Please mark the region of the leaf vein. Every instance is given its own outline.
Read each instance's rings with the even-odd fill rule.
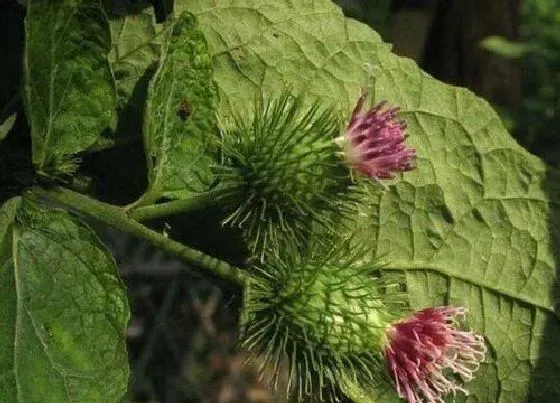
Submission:
[[[450,278],[457,279],[475,286],[481,288],[485,289],[495,294],[502,295],[527,305],[533,306],[551,314],[560,320],[560,316],[554,309],[554,308],[528,298],[503,289],[499,289],[494,286],[463,275],[446,270],[439,266],[422,262],[397,261],[393,261],[388,265],[383,266],[382,270],[389,271],[422,271],[431,271]]]

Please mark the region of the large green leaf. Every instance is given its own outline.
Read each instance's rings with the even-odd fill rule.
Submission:
[[[308,94],[323,98],[327,103],[338,105],[344,109],[349,108],[357,101],[367,73],[379,60],[380,54],[389,56],[389,45],[382,43],[380,37],[367,26],[345,18],[338,7],[326,0],[291,2],[286,0],[274,1],[226,0],[211,1],[205,0],[184,0],[176,2],[175,9],[179,11],[187,9],[195,14],[206,37],[210,51],[213,57],[214,77],[220,92],[220,113],[224,118],[233,111],[243,110],[263,93],[270,97],[280,93],[286,86],[296,93],[304,91]]]
[[[111,44],[109,25],[104,11],[99,0],[66,0],[54,1],[30,0],[27,5],[24,68],[24,86],[26,110],[30,124],[33,143],[33,161],[40,171],[54,172],[63,171],[67,157],[85,150],[97,141],[104,130],[113,130],[116,122],[116,97],[113,77],[107,58]]]
[[[216,90],[212,77],[212,65],[205,39],[197,27],[194,17],[190,14],[184,13],[174,21],[165,41],[159,67],[149,87],[144,132],[150,183],[147,198],[156,199],[162,196],[170,198],[181,198],[190,193],[207,190],[211,177],[210,166],[212,162],[209,152],[212,136],[216,136],[215,119]]]
[[[560,330],[556,307],[558,299],[556,256],[558,245],[556,234],[559,190],[546,166],[515,143],[488,104],[468,91],[443,84],[422,72],[412,61],[395,56],[368,27],[343,17],[339,9],[327,0],[293,2],[286,0],[189,0],[180,2],[175,8],[189,10],[197,15],[213,56],[215,76],[221,95],[220,112],[222,116],[244,107],[260,94],[278,94],[284,87],[313,94],[349,113],[363,86],[373,85],[367,77],[373,70],[375,77],[373,94],[377,100],[385,99],[400,106],[409,128],[409,143],[418,150],[418,168],[382,192],[374,191],[364,204],[358,224],[361,234],[371,243],[374,256],[383,256],[392,270],[405,270],[412,307],[417,308],[441,304],[465,305],[471,309],[469,326],[485,335],[489,349],[488,358],[475,380],[468,385],[471,395],[468,401],[508,402],[531,401],[557,401],[560,397],[559,370],[560,352],[554,337]],[[355,396],[357,401],[376,401],[374,397]]]
[[[0,287],[2,294],[0,305],[2,320],[0,327],[0,402],[120,402],[126,392],[129,374],[125,342],[125,330],[129,315],[127,302],[123,287],[117,276],[115,264],[111,256],[88,227],[69,216],[65,211],[43,210],[18,197],[4,204],[0,210]]]

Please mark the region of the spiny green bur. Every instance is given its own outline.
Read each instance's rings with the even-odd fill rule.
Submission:
[[[278,308],[288,321],[294,337],[303,343],[310,342],[324,351],[336,350],[339,354],[362,352],[379,349],[383,342],[387,316],[384,305],[372,291],[375,287],[374,283],[367,273],[356,272],[355,268],[344,268],[308,266],[288,277],[278,290]]]
[[[390,279],[375,277],[376,263],[363,264],[359,255],[340,248],[330,250],[312,241],[311,252],[306,256],[288,249],[279,256],[272,258],[256,269],[257,276],[253,277],[246,288],[242,330],[244,346],[253,354],[263,360],[263,369],[267,363],[274,365],[276,376],[283,360],[287,361],[289,368],[288,394],[295,392],[301,400],[336,400],[338,382],[344,378],[353,379],[366,387],[375,385],[386,377],[381,364],[387,326],[400,314],[394,303],[402,305],[402,293],[387,294],[387,290],[392,286]]]
[[[232,129],[224,130],[222,144],[226,163],[216,169],[224,187],[230,188],[233,196],[229,205],[230,215],[225,221],[242,229],[253,252],[262,255],[265,249],[273,249],[284,243],[293,243],[300,247],[304,245],[312,224],[325,228],[332,228],[332,218],[344,213],[345,201],[352,200],[351,183],[348,169],[338,154],[338,149],[333,140],[339,133],[338,117],[328,109],[320,110],[317,104],[307,106],[301,97],[294,97],[285,92],[280,98],[270,101],[256,103],[254,115],[249,117],[237,116]]]

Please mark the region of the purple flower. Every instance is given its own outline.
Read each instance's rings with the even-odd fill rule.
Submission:
[[[398,119],[397,115],[399,108],[395,107],[387,107],[385,100],[364,113],[363,109],[364,103],[368,93],[364,91],[357,103],[343,137],[345,148],[346,159],[353,168],[371,177],[378,179],[391,179],[399,172],[415,169],[415,150],[406,147],[404,143],[406,138],[405,132],[407,123]]]
[[[411,316],[390,326],[387,333],[388,341],[385,351],[385,356],[389,372],[394,381],[399,397],[406,399],[409,403],[430,402],[444,403],[443,396],[449,393],[455,394],[459,391],[468,394],[467,390],[455,381],[447,378],[451,372],[457,374],[464,382],[473,379],[473,374],[479,367],[485,356],[486,348],[483,337],[471,332],[459,331],[457,327],[459,318],[464,318],[467,310],[461,307],[438,307],[425,309],[415,313]]]

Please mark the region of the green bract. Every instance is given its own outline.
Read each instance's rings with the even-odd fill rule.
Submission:
[[[310,400],[317,398],[321,401],[336,398],[340,379],[351,379],[366,388],[374,388],[380,380],[385,380],[382,354],[386,341],[385,330],[400,312],[405,300],[402,294],[393,290],[400,285],[394,278],[380,277],[376,263],[364,264],[362,260],[366,250],[347,250],[348,241],[342,241],[342,247],[329,247],[313,240],[307,254],[302,255],[288,248],[279,256],[258,267],[245,290],[245,299],[242,330],[244,346],[252,353],[263,357],[263,368],[268,362],[273,364],[276,376],[283,360],[289,365],[288,393],[296,392],[299,399]]]
[[[276,246],[286,242],[294,242],[300,246],[304,244],[313,223],[325,228],[332,228],[331,212],[338,215],[345,212],[344,203],[352,199],[351,184],[348,169],[338,154],[339,150],[334,141],[339,131],[339,124],[335,114],[329,109],[320,110],[318,103],[306,107],[302,97],[294,97],[286,93],[274,100],[257,102],[252,116],[236,116],[232,129],[224,129],[222,147],[225,159],[224,164],[216,170],[224,187],[231,189],[233,197],[230,206],[231,213],[225,222],[238,226],[243,229],[254,252],[262,254],[269,243]]]

